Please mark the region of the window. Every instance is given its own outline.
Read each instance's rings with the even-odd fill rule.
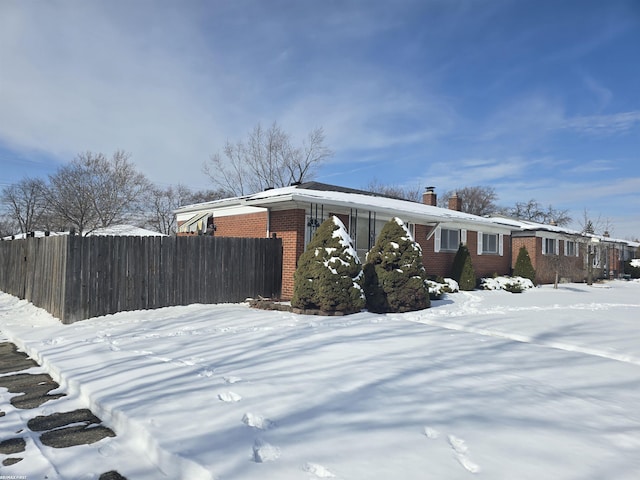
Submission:
[[[575,241],[565,241],[565,256],[578,256],[578,251],[577,246]]]
[[[482,254],[498,254],[498,234],[492,234],[482,233]]]
[[[559,253],[558,252],[557,248],[558,244],[556,239],[547,238],[543,238],[542,241],[542,251],[543,255],[556,255]]]
[[[460,230],[442,229],[440,236],[440,250],[457,251],[459,247],[460,243]]]

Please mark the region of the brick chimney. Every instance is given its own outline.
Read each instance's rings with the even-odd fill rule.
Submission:
[[[430,187],[426,187],[425,191],[423,194],[422,199],[422,203],[426,205],[435,206],[437,205],[437,196],[435,192],[435,187],[429,186]]]
[[[459,211],[461,211],[462,207],[462,199],[458,196],[456,192],[454,192],[452,196],[449,198],[448,203],[448,208],[452,210]]]

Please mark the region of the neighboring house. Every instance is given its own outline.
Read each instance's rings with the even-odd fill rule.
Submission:
[[[587,280],[590,272],[593,279],[604,278],[618,278],[623,272],[623,261],[633,258],[639,243],[610,238],[608,234],[600,235],[587,234],[567,228],[504,217],[494,216],[489,219],[496,223],[512,227],[511,237],[512,267],[514,266],[521,246],[526,247],[536,274],[536,281],[541,284],[554,283],[557,275],[559,281],[581,282]]]
[[[430,188],[423,194],[423,203],[402,200],[364,191],[313,182],[268,190],[254,194],[181,207],[175,211],[179,228],[178,235],[193,235],[202,234],[229,237],[267,237],[276,236],[283,241],[283,275],[282,296],[289,299],[293,293],[293,275],[299,258],[318,226],[331,215],[337,215],[347,228],[362,261],[385,223],[395,216],[404,221],[423,250],[423,259],[428,275],[450,276],[453,258],[461,242],[468,246],[477,277],[509,273],[511,269],[511,226],[498,223],[485,218],[460,212],[461,201],[455,196],[450,199],[448,209],[436,207],[436,193]]]
[[[165,234],[130,225],[122,224],[117,225],[113,225],[109,227],[99,228],[91,232],[86,236],[166,236]],[[42,237],[55,236],[69,235],[69,232],[55,232],[35,231],[27,234],[23,233],[17,234],[10,236],[3,237],[2,240],[23,239],[29,237],[33,237],[38,238]]]

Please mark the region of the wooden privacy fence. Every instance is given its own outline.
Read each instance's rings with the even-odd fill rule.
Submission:
[[[58,236],[5,241],[0,242],[0,289],[45,309],[65,323],[118,312],[197,303],[239,302],[255,296],[278,297],[281,291],[282,273],[282,239],[228,238],[200,236],[194,237],[176,237]]]

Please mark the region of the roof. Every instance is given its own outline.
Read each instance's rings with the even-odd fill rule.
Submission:
[[[499,228],[507,231],[510,227],[497,224],[486,218],[457,211],[391,197],[366,191],[336,186],[315,182],[308,182],[302,184],[267,190],[249,195],[184,206],[174,211],[176,214],[193,212],[194,214],[205,209],[214,210],[220,208],[234,206],[246,206],[270,208],[287,205],[293,203],[300,206],[321,203],[326,206],[339,207],[345,209],[367,209],[393,216],[402,216],[408,220],[432,223],[452,222],[466,224],[483,225],[487,228]]]
[[[153,231],[142,228],[129,225],[121,224],[103,228],[97,229],[86,235],[89,236],[166,236],[166,235]],[[48,236],[59,236],[68,235],[70,232],[49,232]],[[46,235],[44,231],[34,231],[33,234],[35,238],[45,237]],[[28,235],[24,233],[13,235],[13,239],[24,239]],[[3,237],[3,240],[11,240],[12,236]]]
[[[361,190],[316,182],[306,182],[300,184],[268,190],[248,195],[183,206],[173,212],[177,214],[196,213],[206,210],[212,211],[223,207],[245,206],[269,208],[284,207],[293,203],[302,208],[306,205],[320,203],[326,206],[354,209],[368,209],[393,216],[400,216],[407,220],[428,223],[454,223],[473,226],[477,229],[486,228],[501,229],[507,231],[546,231],[559,234],[594,238],[598,241],[627,244],[632,247],[640,247],[640,243],[597,235],[586,235],[579,231],[555,225],[545,224],[502,216],[482,217],[466,213]]]
[[[628,240],[614,238],[603,235],[584,233],[580,231],[560,226],[546,224],[525,220],[502,216],[492,216],[487,218],[498,223],[505,225],[509,225],[518,230],[523,232],[530,231],[544,231],[561,234],[574,236],[578,236],[603,242],[618,243],[626,244],[632,247],[639,247],[640,243]]]

